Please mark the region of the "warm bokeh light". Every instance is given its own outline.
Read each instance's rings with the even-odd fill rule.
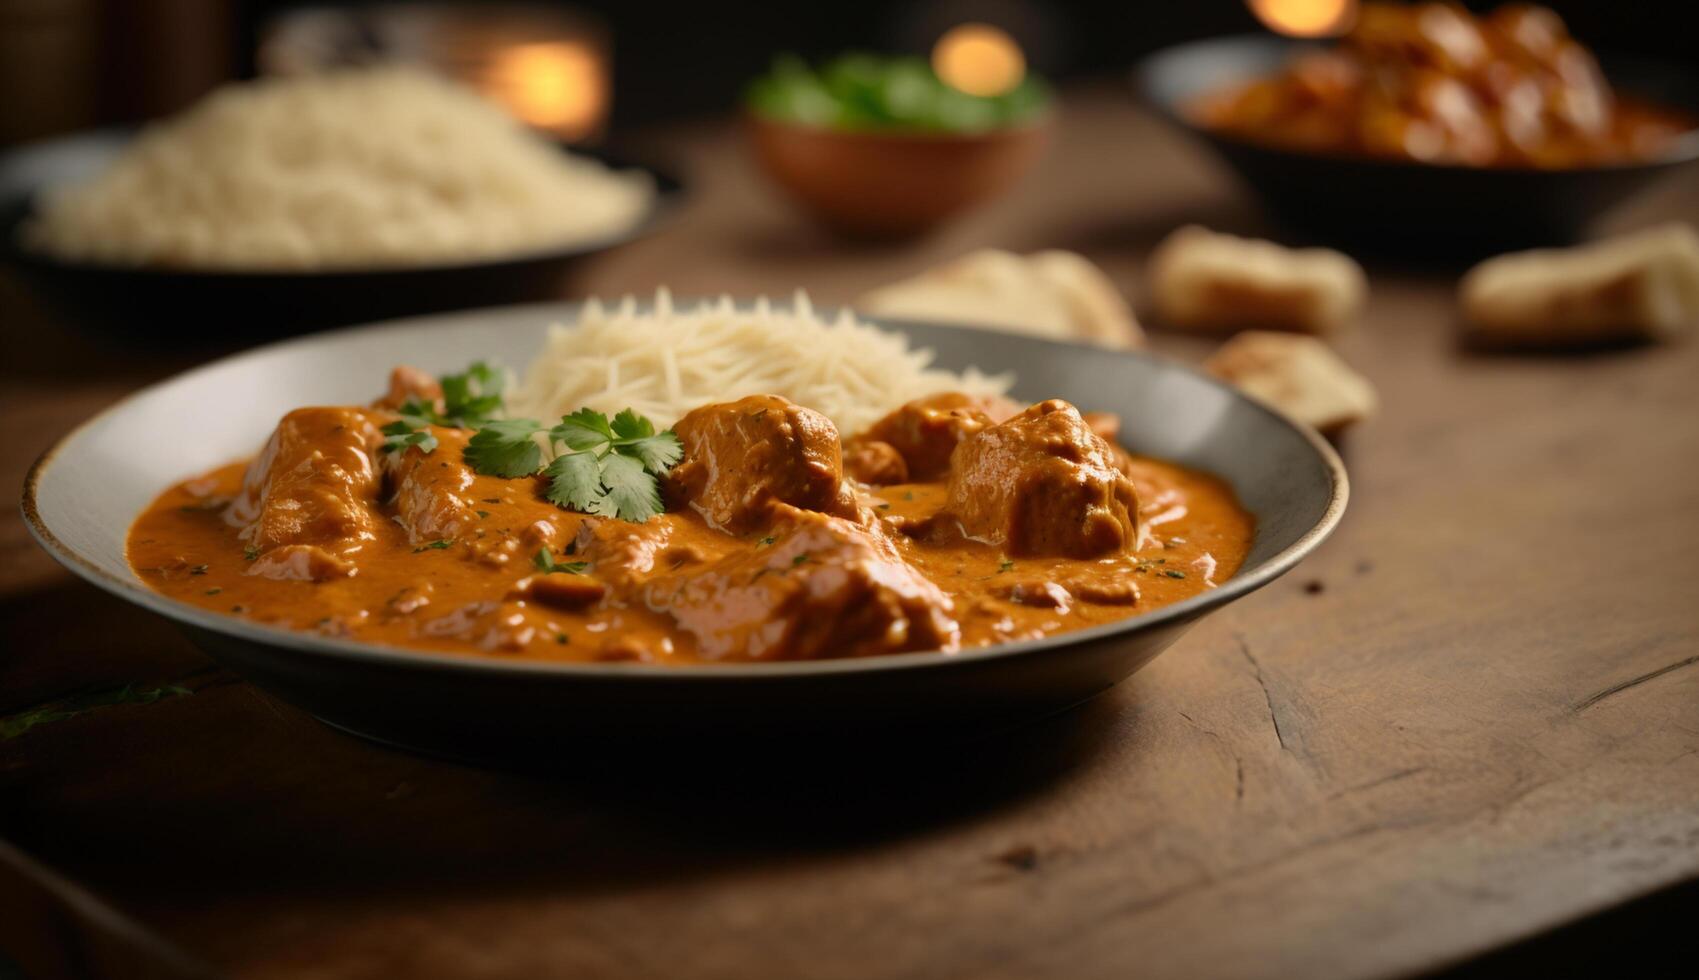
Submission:
[[[608,96],[605,68],[601,54],[590,45],[576,41],[550,41],[515,45],[495,53],[484,80],[485,93],[501,103],[523,121],[571,140],[586,136],[598,129],[606,113]]]
[[[1020,47],[1007,32],[988,24],[970,23],[952,28],[939,39],[932,52],[932,65],[939,78],[952,87],[971,95],[988,97],[1000,95],[1020,84],[1026,74],[1026,62]]]
[[[1339,34],[1349,29],[1356,17],[1358,5],[1357,0],[1248,0],[1249,8],[1270,29],[1285,35],[1299,37],[1321,37]]]

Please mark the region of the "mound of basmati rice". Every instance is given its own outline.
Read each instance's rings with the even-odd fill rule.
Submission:
[[[647,174],[614,172],[597,161],[564,152],[469,90],[418,69],[384,66],[233,85],[217,91],[181,115],[147,128],[103,173],[50,193],[24,234],[27,245],[62,258],[113,264],[210,269],[284,270],[397,267],[493,257],[594,241],[627,231],[645,217],[655,193]]]
[[[575,324],[552,326],[547,342],[507,401],[510,415],[550,420],[585,406],[610,414],[629,406],[661,426],[669,426],[692,408],[754,394],[776,394],[829,416],[845,436],[861,431],[888,412],[917,397],[948,391],[1002,395],[1013,381],[1009,375],[988,376],[972,368],[959,373],[932,367],[932,351],[912,348],[905,337],[859,321],[846,309],[830,322],[814,312],[805,294],[799,292],[790,307],[775,306],[762,297],[750,308],[738,309],[729,298],[690,309],[675,308],[666,290],[660,290],[651,310],[640,310],[630,297],[612,310],[593,300],[586,304]]]

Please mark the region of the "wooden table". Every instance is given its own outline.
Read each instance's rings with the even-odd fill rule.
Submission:
[[[1294,575],[1214,616],[1135,679],[1071,715],[990,745],[772,775],[727,759],[725,774],[538,777],[474,770],[389,751],[334,732],[207,662],[169,627],[71,578],[31,544],[15,512],[0,522],[0,715],[91,685],[181,683],[195,694],[96,710],[0,743],[0,833],[63,880],[14,852],[0,899],[37,916],[0,915],[0,944],[18,958],[61,955],[177,976],[191,959],[240,977],[536,976],[797,977],[1391,977],[1445,966],[1699,875],[1699,344],[1577,357],[1482,357],[1456,347],[1451,272],[1373,264],[1369,313],[1341,349],[1381,387],[1385,412],[1349,439],[1354,501],[1340,531]],[[696,201],[667,233],[594,264],[583,284],[600,292],[810,292],[827,303],[976,246],[1078,248],[1136,293],[1141,260],[1157,238],[1181,221],[1256,232],[1255,209],[1218,167],[1103,88],[1073,91],[1055,151],[1017,194],[922,244],[882,249],[834,245],[767,195],[729,128],[708,124],[649,134],[649,149],[675,155],[696,178]],[[0,477],[17,487],[29,460],[74,423],[186,358],[118,353],[59,329],[14,291],[5,298]],[[1699,180],[1645,199],[1623,224],[1672,213],[1699,219]],[[1196,359],[1208,345],[1158,336],[1159,351]]]

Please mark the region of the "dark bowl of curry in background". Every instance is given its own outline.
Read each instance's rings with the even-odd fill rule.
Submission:
[[[553,299],[571,293],[574,272],[585,259],[652,233],[674,213],[684,194],[684,184],[668,173],[614,154],[575,146],[569,152],[598,160],[618,170],[640,170],[651,178],[657,191],[650,210],[633,228],[601,240],[470,261],[365,269],[289,270],[206,270],[70,261],[29,249],[20,234],[34,213],[35,199],[50,187],[96,173],[120,154],[135,132],[112,128],[19,147],[0,158],[0,262],[13,269],[49,305],[82,327],[139,343],[169,343],[187,346],[227,346],[232,339],[252,340],[384,318],[489,305]]]
[[[770,73],[750,85],[745,124],[758,166],[787,196],[829,228],[850,238],[899,239],[918,236],[1002,194],[1030,169],[1048,143],[1051,125],[1049,88],[1030,75],[1010,91],[995,97],[971,96],[949,87],[920,59],[854,55],[841,58],[817,71],[795,58],[779,59]]]
[[[1208,146],[1255,191],[1275,218],[1299,231],[1371,252],[1460,260],[1511,248],[1574,242],[1606,211],[1676,173],[1693,174],[1699,143],[1699,73],[1689,67],[1623,58],[1601,58],[1592,78],[1603,78],[1622,119],[1666,129],[1665,137],[1639,148],[1602,141],[1588,153],[1501,152],[1454,152],[1442,146],[1434,160],[1390,147],[1362,147],[1366,118],[1327,118],[1311,106],[1304,115],[1252,124],[1232,114],[1248,99],[1279,100],[1305,83],[1304,72],[1375,63],[1352,36],[1332,47],[1268,36],[1238,36],[1184,44],[1153,54],[1134,71],[1133,86],[1146,104]],[[1419,18],[1427,6],[1390,9],[1369,3],[1363,13]],[[1491,25],[1495,17],[1548,15],[1536,8],[1507,8],[1474,22]],[[1563,34],[1561,41],[1582,65],[1593,64],[1586,50]],[[1437,82],[1440,93],[1457,79],[1435,71],[1416,76]],[[1393,38],[1381,47],[1408,50],[1415,42]],[[1374,23],[1359,19],[1357,33]],[[1460,16],[1451,9],[1435,16]]]

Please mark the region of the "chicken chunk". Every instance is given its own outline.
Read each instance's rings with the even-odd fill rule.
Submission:
[[[879,484],[940,479],[949,468],[951,453],[963,439],[1014,414],[1019,407],[1003,397],[982,397],[953,392],[924,397],[910,402],[876,422],[868,430],[852,439],[848,447],[851,474],[863,482]],[[893,454],[904,463],[900,476],[890,460]]]
[[[777,396],[757,395],[730,402],[703,406],[685,415],[673,428],[683,447],[683,459],[669,472],[668,498],[698,512],[713,527],[736,535],[767,525],[770,506],[776,502],[814,511],[848,517],[855,514],[854,496],[843,480],[840,438],[835,426],[826,416]]]
[[[304,581],[317,582],[352,576],[357,569],[354,563],[315,545],[289,544],[272,549],[259,556],[248,566],[247,574],[282,581]]]
[[[417,545],[460,537],[475,525],[475,473],[463,460],[463,451],[469,434],[466,430],[432,427],[439,446],[429,455],[412,446],[402,452],[385,454],[382,463],[394,496],[398,522],[407,530],[410,542]]]
[[[671,615],[679,629],[694,637],[700,654],[707,659],[764,661],[956,648],[961,638],[951,599],[920,573],[902,561],[893,544],[874,529],[839,518],[776,503],[770,544],[752,551],[737,551],[714,563],[653,578],[642,589],[643,600],[650,609]]]
[[[1084,412],[1081,417],[1090,430],[1112,446],[1118,445],[1121,428],[1121,420],[1119,416],[1113,413],[1103,412]]]
[[[1085,559],[1131,550],[1137,546],[1137,499],[1132,485],[1121,470],[1110,445],[1092,431],[1076,409],[1065,401],[1051,400],[1034,405],[1008,421],[985,428],[964,440],[955,452],[948,483],[944,512],[967,537],[1003,546],[1011,555],[1054,555]]]
[[[443,392],[441,385],[435,377],[419,369],[406,365],[399,365],[392,370],[386,394],[374,403],[374,407],[398,409],[409,401],[417,401],[434,407],[440,411]]]
[[[672,552],[673,524],[663,521],[651,521],[636,525],[615,519],[591,517],[582,522],[575,538],[561,557],[590,562],[598,578],[621,590],[633,589],[680,561]]]
[[[860,483],[877,486],[909,483],[909,469],[903,456],[889,443],[871,439],[853,440],[844,446],[843,457],[845,472]]]
[[[239,538],[251,549],[261,553],[287,546],[311,546],[320,557],[290,560],[289,567],[303,572],[309,568],[328,568],[376,538],[375,528],[382,519],[377,509],[381,481],[374,457],[383,438],[368,413],[353,408],[302,408],[285,415],[245,475],[241,491],[226,510],[223,519],[240,529]]]

